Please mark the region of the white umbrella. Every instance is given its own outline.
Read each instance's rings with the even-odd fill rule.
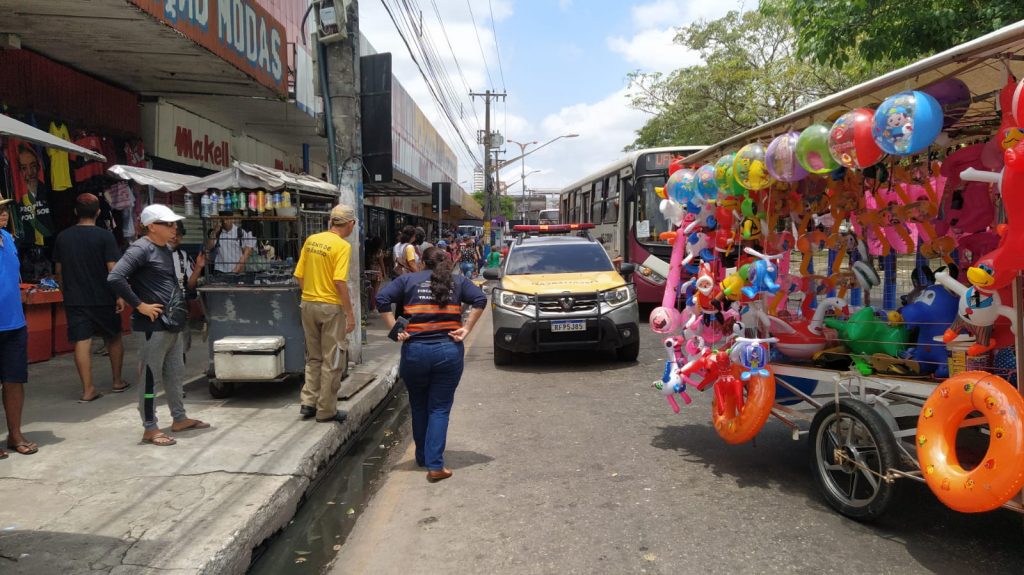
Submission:
[[[101,154],[74,144],[5,115],[0,114],[0,136],[9,136],[51,148],[56,148],[72,153],[88,157],[92,159],[105,162],[106,158]]]
[[[162,192],[174,192],[199,179],[198,177],[138,167],[123,165],[113,165],[107,171],[111,174],[123,180],[130,180],[142,185],[151,186]]]

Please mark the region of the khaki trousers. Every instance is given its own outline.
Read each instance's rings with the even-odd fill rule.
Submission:
[[[341,383],[341,377],[347,362],[347,339],[345,334],[346,314],[340,305],[315,302],[302,301],[300,305],[302,323],[304,331],[306,364],[304,385],[301,391],[301,405],[316,406],[316,419],[327,419],[333,417],[337,411],[337,396]]]

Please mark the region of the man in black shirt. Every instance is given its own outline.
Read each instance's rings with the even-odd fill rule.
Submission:
[[[75,362],[83,387],[80,402],[89,402],[103,396],[93,385],[91,370],[91,343],[93,335],[103,337],[109,352],[113,380],[112,391],[120,393],[130,386],[121,379],[124,349],[121,334],[121,313],[125,301],[116,297],[106,280],[107,275],[121,256],[112,233],[95,225],[100,206],[99,200],[94,194],[82,193],[76,199],[75,207],[78,223],[57,235],[54,251],[57,279],[63,291],[69,341],[75,345]]]

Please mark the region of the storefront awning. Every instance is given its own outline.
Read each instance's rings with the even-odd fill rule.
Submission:
[[[153,187],[162,192],[174,192],[199,179],[198,177],[125,165],[115,165],[107,169],[110,174],[123,180],[133,181],[139,184]]]
[[[211,190],[246,189],[260,189],[271,191],[286,189],[332,196],[338,196],[338,187],[312,176],[295,174],[235,160],[230,168],[194,181],[186,185],[191,192],[202,193]]]
[[[8,136],[37,144],[49,148],[54,148],[80,155],[99,161],[106,161],[105,156],[62,139],[5,115],[0,114],[0,136]]]

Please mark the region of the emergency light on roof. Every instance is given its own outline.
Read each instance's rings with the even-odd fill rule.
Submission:
[[[561,224],[539,225],[517,225],[513,226],[513,232],[528,232],[551,233],[561,233],[580,230],[592,229],[596,226],[592,223],[577,223],[575,224]]]

